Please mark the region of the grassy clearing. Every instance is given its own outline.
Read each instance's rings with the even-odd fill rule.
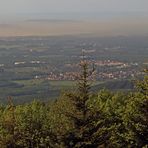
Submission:
[[[76,84],[76,82],[74,81],[67,81],[63,80],[65,81],[49,81],[49,82],[51,86],[55,86],[60,87],[60,86],[67,87],[75,86]]]

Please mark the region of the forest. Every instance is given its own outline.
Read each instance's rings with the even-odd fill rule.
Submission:
[[[116,92],[103,89],[96,93],[91,90],[92,76],[96,70],[92,67],[85,60],[80,63],[81,70],[77,78],[77,87],[68,91],[63,92],[57,99],[53,101],[43,102],[34,100],[30,103],[15,105],[13,102],[13,98],[8,97],[8,105],[0,105],[0,147],[3,148],[127,148],[148,148],[148,70],[144,69],[145,73],[144,79],[136,80],[135,85],[135,90],[127,92]]]

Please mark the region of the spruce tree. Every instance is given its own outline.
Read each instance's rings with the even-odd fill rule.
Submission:
[[[67,94],[67,98],[71,100],[72,104],[75,109],[73,112],[66,112],[65,115],[71,120],[73,124],[73,128],[63,137],[65,147],[72,148],[76,147],[77,148],[94,147],[94,148],[102,145],[102,147],[106,143],[109,136],[105,126],[106,122],[105,117],[100,110],[96,110],[92,107],[88,103],[91,97],[91,95],[90,91],[91,87],[90,78],[91,78],[94,71],[93,67],[91,71],[89,68],[89,62],[83,59],[80,64],[81,71],[78,77],[77,82],[77,89],[76,93],[71,93]]]

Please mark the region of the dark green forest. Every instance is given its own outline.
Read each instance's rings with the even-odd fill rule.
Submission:
[[[148,148],[148,74],[147,70],[145,70],[145,77],[141,80],[137,80],[135,83],[135,90],[131,92],[113,92],[102,88],[98,93],[91,91],[91,83],[92,76],[95,72],[93,67],[91,68],[85,60],[80,63],[81,71],[77,79],[77,87],[72,90],[63,92],[59,97],[59,98],[53,101],[45,102],[34,101],[31,103],[19,105],[13,104],[13,98],[9,97],[7,105],[0,105],[0,148],[127,148]]]

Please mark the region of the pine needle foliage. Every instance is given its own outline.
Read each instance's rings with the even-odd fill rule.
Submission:
[[[109,135],[106,129],[105,124],[107,124],[107,119],[106,121],[102,112],[98,110],[97,111],[90,107],[88,103],[91,97],[91,91],[90,93],[91,85],[90,81],[95,68],[92,68],[90,71],[88,62],[86,60],[82,60],[80,64],[81,71],[78,77],[77,82],[77,89],[76,93],[71,93],[67,94],[68,98],[72,101],[72,105],[75,107],[75,111],[71,113],[72,112],[67,112],[66,115],[73,123],[73,128],[65,135],[64,136],[64,141],[65,147],[72,148],[89,148],[94,147],[94,148],[99,146],[104,145],[109,137]]]

